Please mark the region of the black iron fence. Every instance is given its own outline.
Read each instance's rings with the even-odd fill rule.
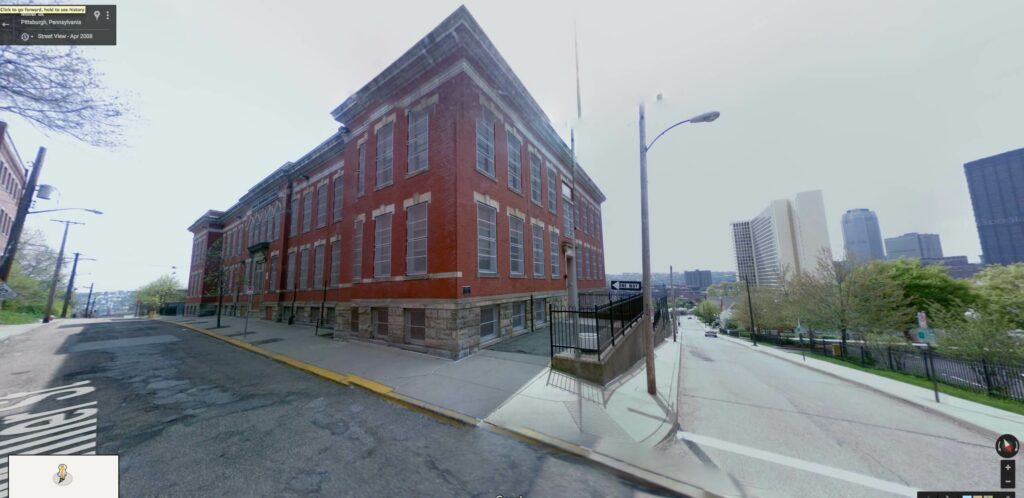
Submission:
[[[789,348],[799,348],[864,366],[908,374],[969,390],[986,393],[991,396],[1024,401],[1024,365],[1007,363],[983,359],[965,359],[943,354],[942,350],[921,346],[897,344],[891,345],[865,343],[859,340],[848,340],[844,352],[841,339],[823,338],[780,333],[759,333],[754,336],[757,341]],[[738,331],[726,331],[729,335],[738,336]]]
[[[591,294],[589,298],[591,305],[574,308],[563,308],[549,307],[551,351],[552,356],[562,353],[579,351],[580,355],[593,355],[599,362],[603,352],[608,348],[614,346],[624,333],[641,319],[643,307],[642,295],[632,294],[612,300],[613,295],[606,295],[603,301]],[[655,301],[654,323],[656,327],[667,307],[667,301],[663,298]]]

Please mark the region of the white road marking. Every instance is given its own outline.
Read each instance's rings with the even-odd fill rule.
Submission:
[[[813,473],[890,493],[916,498],[918,490],[904,485],[845,470],[758,449],[707,436],[700,435],[683,431],[677,431],[677,439],[685,439],[701,445],[727,451]]]

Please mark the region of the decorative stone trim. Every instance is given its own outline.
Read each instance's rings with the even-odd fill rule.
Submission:
[[[376,209],[372,211],[372,218],[375,218],[383,214],[387,214],[391,213],[393,214],[395,210],[395,204],[395,203],[382,205]]]
[[[500,204],[497,200],[492,198],[487,194],[474,191],[473,196],[475,201],[492,207],[497,210],[500,210]]]
[[[523,138],[519,131],[514,127],[508,124],[506,124],[505,128],[508,135],[514,136],[522,142],[523,142]]]
[[[430,203],[431,199],[431,195],[430,191],[425,193],[416,193],[411,197],[403,200],[403,209],[408,210],[411,206],[424,202]]]
[[[324,239],[319,239],[312,244],[313,248],[317,247],[318,246],[326,245],[326,240]]]
[[[336,235],[331,237],[330,236],[329,241],[331,243],[341,240],[341,236],[340,235]]]
[[[331,177],[332,180],[344,175],[345,160],[344,162],[343,158],[331,171],[332,172]]]
[[[408,115],[410,111],[419,111],[428,107],[436,105],[438,101],[438,95],[436,93],[428,97],[423,98],[421,101],[412,106],[405,109],[405,114]]]
[[[520,219],[525,221],[528,217],[523,212],[516,208],[512,206],[507,206],[507,214],[510,216],[514,216]]]
[[[368,133],[364,133],[363,136],[358,139],[356,145],[357,150],[359,148],[358,147],[363,145],[364,143],[368,142]]]
[[[354,218],[353,223],[360,222],[364,222],[365,224],[366,219],[366,215],[365,213],[361,213]]]
[[[551,226],[549,230],[557,236],[561,235],[560,234],[560,229],[554,226]]]
[[[543,220],[537,218],[531,217],[530,220],[531,224],[534,225],[541,227],[543,230],[546,226],[546,225],[543,221]]]
[[[374,126],[374,133],[376,134],[379,130],[381,128],[385,126],[390,123],[393,123],[396,119],[396,113],[392,113],[379,120]]]

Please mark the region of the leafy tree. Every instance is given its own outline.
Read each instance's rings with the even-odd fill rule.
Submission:
[[[41,231],[35,230],[25,230],[22,235],[7,283],[17,294],[14,298],[5,300],[3,304],[4,309],[13,310],[40,315],[44,314],[57,258],[57,251],[45,244],[45,239]],[[57,290],[65,289],[67,271],[62,271],[61,279],[57,284]],[[57,292],[55,308],[62,306],[63,292]]]
[[[136,292],[137,299],[149,310],[158,310],[164,306],[167,302],[183,301],[185,298],[185,294],[181,289],[181,284],[173,277],[169,275],[163,275],[155,280],[139,288]]]
[[[208,295],[217,296],[218,300],[217,307],[217,320],[216,327],[221,328],[221,312],[224,294],[227,293],[228,268],[224,265],[224,255],[223,238],[220,238],[211,244],[205,256],[205,266],[204,270],[205,278],[204,283],[208,289]]]
[[[985,310],[989,314],[998,316],[997,320],[1006,324],[1007,329],[1024,329],[1024,262],[1011,265],[992,265],[976,275],[976,289],[979,307]]]
[[[943,330],[938,336],[938,345],[945,355],[970,359],[982,359],[1006,362],[1018,362],[1024,359],[1024,345],[1020,340],[1009,333],[1011,326],[1006,320],[1006,315],[988,310],[978,312],[962,313],[951,310],[942,310],[937,312],[932,321]]]
[[[815,271],[797,275],[792,281],[795,309],[801,321],[812,329],[836,331],[840,333],[844,356],[849,335],[852,331],[865,339],[894,341],[903,335],[907,314],[913,314],[902,288],[883,267],[873,264],[858,266],[852,262],[842,261],[833,261],[830,251],[822,250]]]
[[[958,311],[962,312],[976,301],[977,297],[968,281],[954,279],[948,275],[948,269],[943,265],[922,265],[920,261],[915,259],[901,259],[890,261],[877,261],[872,263],[875,271],[888,272],[890,277],[900,285],[910,307],[917,311],[926,311],[930,317],[944,310]],[[906,327],[912,327],[914,323],[914,314],[907,314]]]
[[[745,292],[745,288],[743,282],[735,281],[737,282],[719,282],[708,287],[706,291],[708,298],[717,298],[730,297],[734,298]]]
[[[77,47],[54,47],[7,45],[0,48],[0,111],[18,115],[44,129],[67,135],[86,143],[99,146],[116,146],[122,142],[123,119],[130,111],[121,97],[109,94],[100,84],[100,75],[94,70],[92,61],[83,55]]]
[[[702,322],[706,325],[710,326],[718,319],[720,312],[718,305],[707,300],[703,300],[695,308],[694,313],[698,318]]]

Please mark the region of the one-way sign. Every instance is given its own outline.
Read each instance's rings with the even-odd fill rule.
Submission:
[[[642,283],[638,281],[611,281],[610,285],[611,289],[616,290],[638,291],[642,291]]]

